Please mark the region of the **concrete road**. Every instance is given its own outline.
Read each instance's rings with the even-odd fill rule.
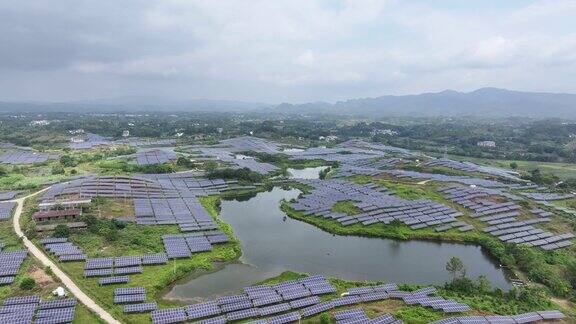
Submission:
[[[23,209],[24,203],[26,199],[41,193],[49,189],[47,188],[22,198],[11,200],[17,203],[13,218],[13,225],[15,232],[22,240],[27,250],[45,266],[49,267],[52,271],[66,287],[68,291],[74,295],[77,299],[79,301],[96,314],[104,321],[111,324],[121,324],[114,317],[96,303],[77,286],[70,277],[63,272],[45,253],[34,245],[23,233],[20,226],[20,219]]]

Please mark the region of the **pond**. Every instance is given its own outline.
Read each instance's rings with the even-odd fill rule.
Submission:
[[[299,179],[318,179],[319,177],[320,172],[330,167],[326,166],[318,166],[320,167],[315,167],[300,169],[295,169],[289,168],[286,170],[290,173],[290,178]]]
[[[496,286],[507,289],[511,286],[503,271],[477,246],[423,241],[399,241],[384,239],[357,237],[347,237],[332,235],[306,223],[289,218],[280,209],[280,201],[296,198],[301,192],[295,189],[287,190],[275,186],[271,191],[258,193],[255,197],[242,201],[233,200],[222,201],[221,218],[232,226],[241,243],[243,254],[239,263],[220,265],[215,272],[203,274],[176,284],[165,298],[186,301],[194,301],[237,292],[244,287],[274,276],[288,270],[313,274],[318,274],[352,280],[374,280],[401,283],[430,284],[441,284],[451,279],[450,275],[445,269],[446,262],[453,256],[457,256],[463,261],[469,277],[474,278],[484,274]]]

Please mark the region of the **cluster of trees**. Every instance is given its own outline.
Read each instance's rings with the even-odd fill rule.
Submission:
[[[206,176],[210,179],[214,179],[218,178],[223,179],[232,179],[241,181],[246,182],[255,183],[263,181],[265,178],[262,174],[249,170],[251,169],[245,168],[234,169],[230,168],[225,168],[221,169],[216,169],[208,172]]]
[[[82,216],[83,223],[84,221],[87,225],[88,232],[99,235],[103,237],[109,241],[116,241],[119,236],[119,231],[125,228],[126,224],[116,219],[107,219],[99,218],[91,214],[86,214]]]

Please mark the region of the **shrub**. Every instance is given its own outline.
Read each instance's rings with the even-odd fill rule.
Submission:
[[[54,166],[51,171],[52,175],[58,175],[65,174],[65,168],[59,165],[58,166]]]
[[[36,284],[35,280],[29,277],[26,277],[22,279],[19,285],[20,288],[24,290],[30,290],[34,288]]]
[[[70,229],[67,225],[63,224],[59,224],[55,227],[53,235],[55,237],[59,237],[66,238],[70,236]]]

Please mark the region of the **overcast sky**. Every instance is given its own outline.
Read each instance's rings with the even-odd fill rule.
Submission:
[[[138,96],[154,96],[179,99],[194,98],[226,99],[275,103],[284,102],[328,101],[388,94],[405,94],[451,89],[466,91],[488,86],[521,90],[576,93],[576,1],[456,0],[404,1],[336,0],[208,0],[204,1],[186,0],[7,0],[0,2],[0,100],[59,101]]]

